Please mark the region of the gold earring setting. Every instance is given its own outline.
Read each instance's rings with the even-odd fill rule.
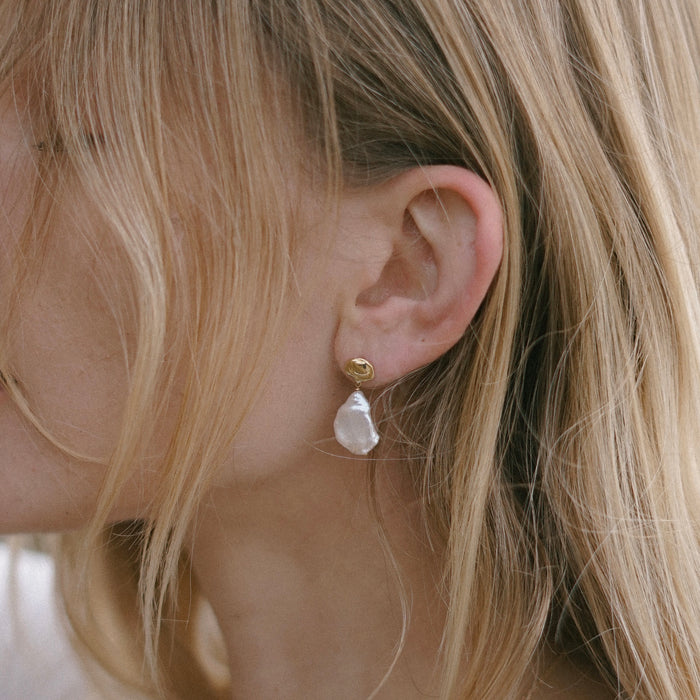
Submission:
[[[334,429],[336,440],[352,454],[365,455],[373,449],[379,441],[379,436],[372,418],[369,402],[360,387],[363,382],[370,381],[374,378],[374,368],[370,362],[362,358],[355,358],[348,361],[345,367],[345,372],[355,384],[355,390],[337,412],[334,423]]]

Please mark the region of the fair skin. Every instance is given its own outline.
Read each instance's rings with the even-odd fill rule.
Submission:
[[[353,388],[340,369],[348,358],[364,355],[374,363],[377,379],[366,388],[368,394],[440,356],[458,340],[477,311],[497,269],[502,252],[501,214],[496,196],[482,179],[461,168],[439,166],[409,171],[379,186],[346,191],[336,214],[318,210],[315,193],[307,193],[307,223],[301,265],[305,282],[292,330],[279,352],[261,391],[202,506],[190,543],[194,572],[220,623],[234,680],[233,697],[279,698],[363,698],[377,687],[392,662],[401,630],[401,600],[367,500],[365,459],[348,454],[331,440],[334,412]],[[67,530],[87,524],[97,499],[105,462],[115,442],[125,395],[125,343],[104,296],[120,292],[120,276],[111,274],[120,257],[108,244],[97,216],[77,193],[67,191],[38,278],[19,298],[19,312],[2,321],[6,348],[1,370],[20,385],[32,408],[55,436],[82,458],[68,456],[51,445],[21,414],[5,393],[0,394],[0,532]],[[445,615],[437,584],[441,551],[432,551],[421,524],[420,509],[398,455],[381,445],[376,497],[411,606],[411,621],[398,662],[376,697],[392,698],[426,697],[438,689],[434,669]],[[0,105],[0,281],[8,279],[16,238],[28,209],[28,193],[33,174],[32,142],[23,126],[22,110],[10,95]],[[157,460],[139,466],[114,507],[114,520],[147,517],[147,503],[157,480]],[[565,665],[558,667],[531,697],[602,698],[599,688]],[[11,290],[4,285],[0,307],[6,309]],[[166,425],[149,452],[157,455]],[[301,376],[289,371],[290,366],[307,368]]]

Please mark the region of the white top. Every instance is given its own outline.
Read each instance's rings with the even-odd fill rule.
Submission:
[[[10,551],[5,544],[0,543],[0,699],[7,700],[94,700],[105,696],[98,693],[83,671],[60,623],[53,594],[54,568],[52,558],[35,552],[21,551],[17,556],[16,577],[10,575]]]

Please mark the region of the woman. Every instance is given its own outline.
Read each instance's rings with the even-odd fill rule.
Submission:
[[[77,646],[122,682],[121,696],[194,697],[700,698],[700,547],[698,541],[698,346],[699,58],[700,8],[694,0],[455,0],[437,3],[406,0],[294,0],[151,2],[144,0],[2,1],[2,169],[2,405],[0,409],[3,531],[63,531],[56,557],[58,582]]]

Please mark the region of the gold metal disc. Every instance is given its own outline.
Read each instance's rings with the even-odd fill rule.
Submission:
[[[375,374],[373,366],[370,362],[362,358],[355,358],[348,361],[345,367],[346,374],[355,382],[359,385],[364,382],[372,380],[374,378]]]

